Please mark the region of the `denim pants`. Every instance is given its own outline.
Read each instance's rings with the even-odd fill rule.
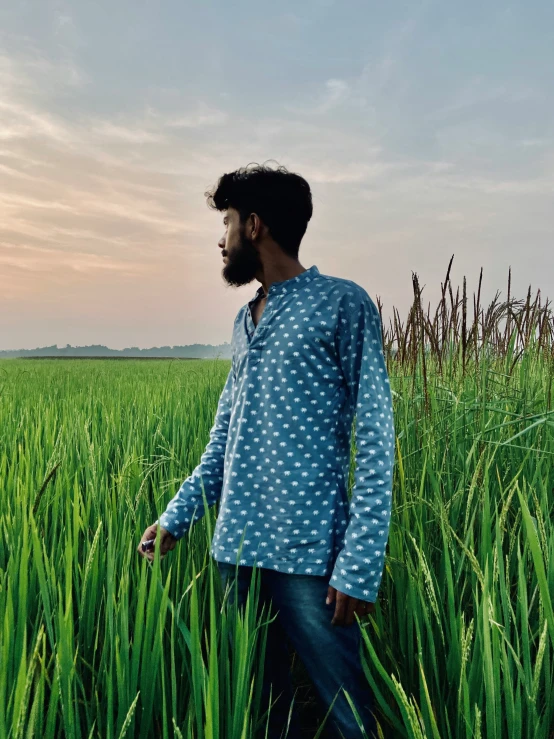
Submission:
[[[260,590],[258,609],[264,603],[273,602],[269,618],[277,616],[267,628],[267,636],[262,693],[265,711],[269,704],[270,684],[272,688],[268,737],[272,739],[284,738],[290,708],[293,697],[287,638],[306,669],[325,715],[335,696],[339,693],[325,724],[327,736],[339,739],[359,739],[363,736],[341,686],[348,692],[359,715],[369,739],[376,735],[376,727],[372,712],[372,695],[361,665],[360,648],[361,636],[360,627],[356,621],[349,626],[331,626],[336,602],[326,605],[329,576],[289,574],[258,567]],[[253,568],[248,566],[237,566],[216,561],[219,571],[224,593],[228,583],[230,587],[228,598],[232,605],[235,597],[235,575],[238,569],[237,592],[239,608],[245,604]],[[300,739],[300,729],[294,705],[291,720],[286,739]]]

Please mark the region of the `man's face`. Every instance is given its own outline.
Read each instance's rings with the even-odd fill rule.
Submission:
[[[253,243],[245,234],[245,226],[240,223],[240,217],[238,211],[233,208],[229,208],[224,215],[225,232],[218,244],[221,249],[224,260],[222,275],[225,281],[230,285],[239,286],[245,285],[253,281],[258,273],[262,273],[262,264],[258,252]]]

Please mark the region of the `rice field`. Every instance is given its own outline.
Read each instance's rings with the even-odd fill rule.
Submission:
[[[0,361],[0,738],[49,737],[246,739],[264,737],[269,718],[261,709],[261,671],[269,613],[256,614],[257,578],[244,613],[228,606],[208,551],[217,511],[213,507],[163,561],[147,562],[135,552],[142,533],[157,517],[202,455],[230,363],[224,360],[187,361],[16,360]],[[376,611],[363,625],[364,670],[374,693],[382,737],[550,739],[554,734],[554,411],[551,404],[554,369],[554,321],[550,307],[538,297],[517,301],[511,297],[482,309],[479,296],[453,294],[448,272],[436,313],[424,312],[418,280],[414,275],[414,304],[404,325],[396,312],[389,327],[382,326],[394,401],[397,437],[393,513],[385,570]],[[306,738],[322,735],[325,716],[314,723],[306,690]]]

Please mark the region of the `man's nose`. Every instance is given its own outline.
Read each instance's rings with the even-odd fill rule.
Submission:
[[[222,250],[225,246],[225,237],[223,236],[219,239],[218,245]]]

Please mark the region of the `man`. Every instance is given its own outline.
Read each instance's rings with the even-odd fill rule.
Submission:
[[[395,437],[391,394],[382,347],[380,316],[367,291],[352,281],[321,274],[315,265],[306,270],[298,260],[298,251],[312,213],[312,195],[306,180],[282,167],[250,166],[222,176],[213,191],[206,193],[209,205],[224,214],[225,232],[219,242],[224,263],[223,276],[228,285],[241,286],[257,280],[261,285],[252,299],[240,309],[234,321],[232,365],[222,392],[210,438],[198,466],[183,484],[158,521],[146,529],[142,541],[154,539],[160,525],[160,556],[164,556],[204,512],[202,487],[209,505],[221,501],[210,552],[217,562],[223,584],[237,572],[243,599],[254,567],[260,568],[262,591],[279,613],[268,634],[265,693],[272,683],[274,696],[281,695],[271,713],[271,729],[279,736],[292,696],[285,645],[288,637],[311,678],[325,711],[336,697],[330,716],[332,727],[348,739],[362,735],[341,686],[349,693],[370,737],[375,730],[370,691],[361,666],[360,647],[361,633],[354,614],[362,618],[374,607],[382,574],[390,520]],[[357,445],[355,481],[350,505],[347,495],[353,418]],[[143,552],[140,544],[138,552],[153,560],[153,551]],[[298,736],[296,722],[288,736]]]

